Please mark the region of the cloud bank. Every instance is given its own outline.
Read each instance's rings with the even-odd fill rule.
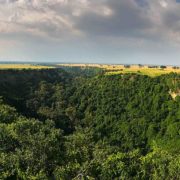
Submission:
[[[8,40],[28,47],[36,45],[40,42],[46,43],[46,49],[53,44],[62,49],[71,48],[79,49],[75,47],[78,42],[83,47],[87,45],[93,52],[92,46],[101,46],[100,51],[107,49],[113,54],[114,49],[123,49],[124,54],[129,51],[135,51],[141,48],[145,52],[160,51],[158,52],[169,50],[172,52],[177,53],[180,41],[180,4],[175,0],[94,0],[13,0],[0,0],[0,46],[6,46]],[[60,44],[64,42],[64,46]],[[95,52],[96,56],[99,52]],[[106,43],[110,44],[105,46]]]

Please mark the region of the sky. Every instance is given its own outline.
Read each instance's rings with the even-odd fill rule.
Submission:
[[[146,64],[159,64],[180,65],[180,0],[0,0],[0,61],[24,61],[53,62],[89,63]]]

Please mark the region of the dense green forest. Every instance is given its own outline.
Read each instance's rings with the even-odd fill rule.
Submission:
[[[0,173],[0,179],[39,180],[53,179],[62,180],[79,179],[100,180],[123,179],[127,180],[138,179],[146,180],[150,179],[157,180],[176,180],[180,179],[180,97],[172,98],[170,92],[178,93],[180,90],[180,75],[173,73],[152,78],[152,77],[135,74],[107,75],[97,69],[91,69],[68,68],[64,69],[34,70],[4,70],[0,71]]]

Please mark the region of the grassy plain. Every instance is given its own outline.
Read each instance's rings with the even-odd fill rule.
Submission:
[[[105,73],[108,75],[116,74],[131,73],[135,73],[139,74],[146,75],[153,77],[158,76],[165,74],[172,73],[170,72],[180,73],[180,69],[168,69],[152,68],[126,68],[119,70],[115,71],[111,71],[111,70]]]
[[[0,64],[0,70],[7,69],[49,69],[54,67],[48,66],[39,65],[27,64]]]
[[[171,66],[166,66],[168,67],[163,69],[159,68],[150,68],[147,66],[141,66],[143,67],[136,65],[131,65],[131,66],[127,68],[123,65],[116,65],[98,64],[59,64],[59,66],[79,67],[83,68],[90,67],[95,67],[103,69],[106,71],[106,75],[118,74],[129,73],[135,73],[139,74],[146,75],[153,77],[158,76],[165,74],[172,73],[170,72],[180,73],[180,69],[175,69]]]

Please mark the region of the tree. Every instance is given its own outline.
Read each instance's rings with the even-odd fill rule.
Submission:
[[[17,120],[9,124],[0,123],[0,170],[1,168],[0,178],[4,179],[5,178],[12,178],[14,177],[24,179],[48,179],[48,177],[51,177],[55,167],[63,162],[63,142],[62,131],[54,128],[54,125],[52,121],[47,121],[43,123],[36,120],[27,120],[29,119],[19,117]]]

